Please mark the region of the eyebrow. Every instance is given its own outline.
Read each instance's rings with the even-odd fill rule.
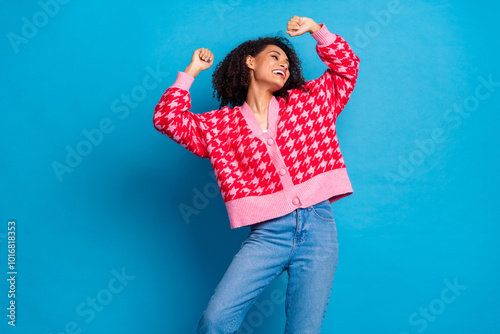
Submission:
[[[274,52],[279,53],[277,54],[281,55],[281,53],[277,51],[273,50],[268,53]],[[286,61],[289,62],[288,58],[287,57]]]

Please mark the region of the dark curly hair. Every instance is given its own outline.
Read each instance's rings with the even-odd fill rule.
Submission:
[[[230,52],[222,61],[217,64],[212,76],[212,83],[214,90],[213,95],[220,103],[220,108],[227,105],[233,107],[242,105],[246,101],[247,93],[250,82],[250,70],[246,64],[246,57],[249,55],[255,57],[268,45],[274,45],[280,47],[287,55],[289,62],[289,71],[290,75],[284,86],[279,90],[273,93],[274,96],[288,97],[287,89],[299,88],[306,90],[304,86],[305,82],[302,72],[302,65],[290,41],[284,37],[278,35],[269,37],[259,37],[258,39],[250,40],[244,42]]]

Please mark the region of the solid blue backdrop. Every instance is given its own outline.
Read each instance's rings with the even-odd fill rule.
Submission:
[[[43,0],[4,3],[1,17],[0,162],[0,244],[2,264],[0,328],[5,333],[194,333],[202,311],[249,230],[245,228],[231,230],[224,204],[216,186],[209,161],[197,157],[154,129],[152,119],[155,105],[178,73],[186,68],[195,49],[206,46],[215,54],[215,64],[244,40],[277,33],[291,39],[302,61],[306,80],[317,78],[327,69],[315,51],[315,40],[308,34],[291,38],[286,33],[286,22],[294,15],[310,17],[346,39],[361,60],[357,85],[337,124],[339,141],[355,193],[332,204],[338,229],[339,262],[322,333],[495,333],[500,331],[499,249],[496,235],[500,235],[498,193],[500,72],[497,17],[500,10],[498,2],[390,0],[362,1],[244,1],[240,0],[178,1],[97,1]],[[285,273],[264,290],[245,319],[240,333],[280,333],[284,328]],[[16,222],[16,328],[9,325],[7,249],[8,221]],[[198,76],[191,87],[192,112],[200,113],[219,108],[210,83],[215,65]],[[179,206],[190,206],[197,211],[188,217],[182,215]]]

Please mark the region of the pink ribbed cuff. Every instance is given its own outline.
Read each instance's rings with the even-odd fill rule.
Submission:
[[[190,88],[194,80],[194,77],[184,72],[178,71],[177,77],[174,83],[171,87],[175,87],[189,91]]]
[[[331,44],[335,41],[336,37],[336,35],[330,32],[329,31],[324,23],[320,23],[321,29],[316,32],[310,35],[317,41],[318,45],[327,45]]]

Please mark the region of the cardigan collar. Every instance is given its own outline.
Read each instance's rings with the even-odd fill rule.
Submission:
[[[261,128],[259,123],[253,112],[249,106],[246,102],[240,107],[240,109],[247,123],[251,129],[255,136],[260,136],[264,134],[268,134],[272,137],[276,137],[279,109],[279,102],[273,94],[268,107],[268,131],[264,132]]]

